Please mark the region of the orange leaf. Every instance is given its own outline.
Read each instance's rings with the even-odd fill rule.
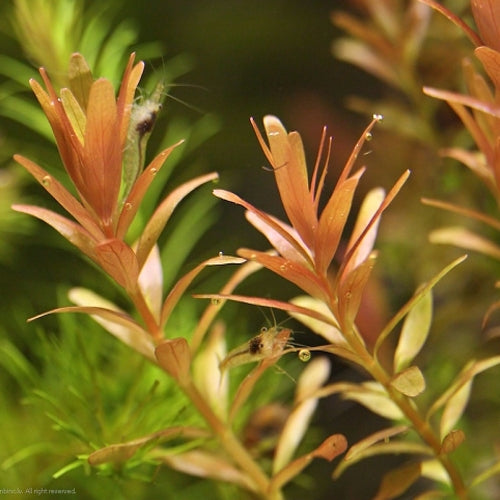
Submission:
[[[89,101],[86,112],[87,116],[84,144],[84,167],[81,172],[83,183],[78,186],[79,191],[85,194],[86,199],[101,219],[106,222],[111,219],[114,213],[118,198],[121,180],[121,171],[122,145],[120,141],[115,95],[113,87],[109,80],[102,78],[94,82],[90,90]]]
[[[178,204],[190,193],[199,186],[218,178],[218,173],[210,173],[191,180],[183,184],[171,192],[163,201],[155,211],[146,226],[137,245],[137,258],[141,269],[152,248],[157,241],[167,222]],[[129,199],[133,205],[137,205],[140,200],[134,197],[140,198],[138,191],[142,186],[131,192]],[[155,167],[149,166],[139,179],[138,183],[146,175],[151,176],[151,169]]]
[[[421,475],[421,467],[420,463],[411,463],[392,470],[385,474],[384,476],[378,492],[374,499],[375,500],[390,500],[404,493]]]
[[[125,236],[127,231],[136,214],[147,191],[151,183],[172,151],[184,141],[180,141],[160,152],[144,170],[133,185],[131,190],[126,200],[124,201],[122,210],[117,225],[116,236],[122,240]]]
[[[137,285],[139,273],[139,268],[135,254],[131,248],[123,241],[116,239],[108,239],[96,246],[96,250],[97,262],[117,283],[128,291],[134,291]]]
[[[104,234],[94,220],[90,217],[89,213],[82,205],[58,180],[53,177],[45,170],[29,159],[17,154],[13,158],[26,169],[46,190],[65,210],[69,213],[97,240],[104,238]]]
[[[354,194],[360,178],[365,170],[360,170],[353,176],[349,178],[336,188],[332,194],[321,215],[315,243],[315,255],[316,271],[321,275],[325,275],[337,250],[344,227],[350,212],[351,207]]]
[[[190,379],[190,368],[191,360],[190,349],[186,339],[182,337],[171,339],[165,341],[158,345],[154,352],[160,366],[170,375],[181,384],[187,383]]]
[[[278,256],[273,256],[266,253],[248,249],[240,248],[237,253],[246,259],[253,260],[287,280],[293,283],[310,295],[329,303],[329,286],[326,279],[323,280],[310,270],[294,261]]]
[[[16,205],[11,206],[14,210],[31,215],[45,222],[52,227],[71,243],[81,250],[82,252],[96,262],[96,240],[81,226],[73,221],[50,210],[41,207],[28,205]]]

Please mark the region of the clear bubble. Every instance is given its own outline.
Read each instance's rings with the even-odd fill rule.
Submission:
[[[365,140],[367,141],[371,141],[373,137],[372,133],[371,132],[367,132],[365,135]]]
[[[303,348],[305,349],[300,349],[298,352],[298,358],[303,362],[308,362],[311,358],[311,353],[309,349],[307,349]]]
[[[125,202],[124,209],[128,211],[130,211],[131,210],[133,206],[132,203],[128,202],[126,204]]]
[[[157,174],[157,170],[158,172],[157,168],[153,167],[149,169],[149,171],[153,176]]]
[[[377,121],[377,122],[381,122],[383,119],[383,115],[381,114],[373,114],[373,119]]]
[[[46,175],[42,178],[42,182],[43,186],[49,186],[51,183],[52,179],[50,175]]]
[[[215,306],[219,306],[221,303],[222,302],[220,298],[214,298],[216,297],[212,298],[211,299],[211,304]]]

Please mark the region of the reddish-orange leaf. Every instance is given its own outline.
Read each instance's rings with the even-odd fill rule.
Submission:
[[[132,291],[136,290],[139,273],[139,268],[135,254],[129,246],[121,240],[117,239],[108,239],[96,246],[96,250],[97,260],[100,266],[120,285],[128,291]]]

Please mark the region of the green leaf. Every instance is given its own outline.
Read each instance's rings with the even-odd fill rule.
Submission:
[[[79,467],[83,467],[85,463],[82,459],[78,459],[66,465],[54,473],[52,476],[55,480],[67,473]]]
[[[413,397],[417,396],[425,390],[425,380],[419,368],[415,366],[412,366],[397,374],[395,378],[391,382],[391,386],[406,396]]]
[[[93,81],[92,73],[84,57],[78,53],[74,53],[71,57],[68,71],[69,87],[72,93],[77,100],[81,108],[85,110],[87,108],[88,98]]]
[[[394,371],[398,372],[409,365],[420,351],[426,340],[429,333],[432,319],[432,291],[429,290],[415,303],[405,319],[394,356]]]
[[[405,492],[421,475],[421,467],[420,463],[411,463],[392,470],[385,474],[383,478],[379,489],[375,497],[375,500],[390,500]]]
[[[106,463],[121,463],[128,460],[141,448],[152,443],[155,444],[175,438],[186,437],[190,438],[205,437],[206,435],[205,431],[191,427],[176,426],[178,427],[167,428],[140,438],[123,443],[113,444],[97,450],[91,453],[88,457],[88,463],[93,466],[97,466]]]

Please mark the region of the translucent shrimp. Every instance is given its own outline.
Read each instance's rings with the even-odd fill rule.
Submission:
[[[230,351],[224,359],[220,362],[219,367],[221,372],[226,370],[243,364],[261,361],[267,358],[274,357],[281,355],[287,346],[292,331],[289,329],[281,328],[276,326],[271,328],[262,328],[259,334],[255,336],[240,346]]]

